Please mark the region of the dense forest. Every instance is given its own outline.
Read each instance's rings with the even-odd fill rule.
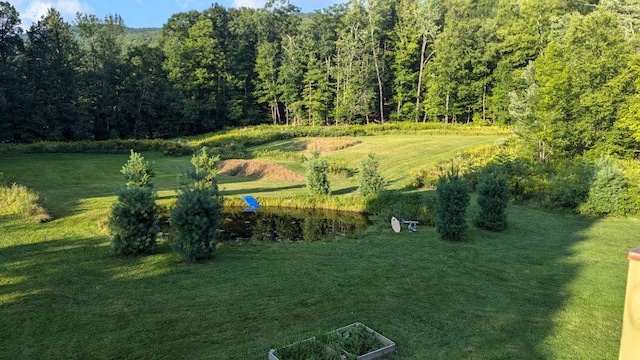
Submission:
[[[640,143],[640,39],[635,30],[640,24],[640,0],[353,0],[305,15],[287,1],[271,1],[262,9],[222,7],[216,4],[205,10],[173,14],[156,36],[132,36],[119,14],[103,18],[79,13],[73,23],[67,23],[54,8],[28,29],[22,29],[19,14],[9,2],[0,2],[0,139],[13,142],[95,140],[115,138],[162,138],[196,134],[224,128],[264,123],[304,125],[330,125],[396,122],[457,122],[508,125],[535,147],[538,158],[580,155],[593,152],[632,156]]]

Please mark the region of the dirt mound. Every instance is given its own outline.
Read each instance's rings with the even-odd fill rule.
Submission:
[[[220,162],[218,166],[219,173],[234,176],[254,178],[258,179],[277,180],[296,182],[301,182],[305,181],[305,177],[279,165],[271,163],[251,160],[226,160]]]

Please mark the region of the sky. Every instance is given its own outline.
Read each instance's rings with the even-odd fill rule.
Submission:
[[[263,7],[267,0],[125,0],[9,0],[10,4],[14,6],[19,13],[23,28],[26,30],[52,7],[61,13],[67,22],[73,23],[77,12],[92,14],[101,19],[110,14],[117,14],[121,16],[126,26],[131,28],[162,27],[173,14],[193,10],[201,11],[209,7],[214,3],[218,3],[226,8],[248,7],[259,8]],[[336,3],[344,2],[346,0],[290,0],[291,4],[301,8],[302,12],[309,12],[322,9]]]

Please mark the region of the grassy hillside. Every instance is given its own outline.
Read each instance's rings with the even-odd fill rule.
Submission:
[[[109,240],[103,224],[122,178],[119,170],[127,159],[126,155],[38,154],[0,156],[0,168],[5,177],[39,191],[55,220],[40,224],[5,216],[0,223],[0,327],[7,330],[0,341],[3,358],[166,358],[265,359],[268,350],[360,320],[398,343],[398,359],[476,359],[499,358],[532,359],[604,359],[617,357],[622,317],[628,250],[636,246],[640,221],[633,219],[589,219],[517,206],[509,207],[510,226],[506,232],[498,234],[471,229],[468,242],[456,244],[439,241],[434,230],[422,226],[417,233],[392,233],[386,219],[378,219],[363,238],[313,243],[245,245],[223,245],[214,261],[193,265],[182,264],[165,243],[161,243],[158,254],[141,258],[117,258],[109,254]],[[299,171],[302,164],[295,158],[314,146],[327,149],[321,153],[331,161],[355,168],[364,154],[375,152],[392,189],[401,189],[410,170],[448,158],[464,148],[493,142],[498,136],[396,135],[357,137],[353,140],[304,138],[271,143],[251,150],[281,150],[256,159]],[[220,186],[230,198],[248,192],[260,197],[289,196],[304,193],[304,183],[266,179],[251,179],[220,175]],[[189,157],[172,158],[150,153],[142,154],[156,166],[156,184],[163,202],[174,195],[175,178],[188,163]],[[339,197],[353,196],[355,179],[336,175],[330,178]],[[283,156],[280,152],[294,150],[294,157]],[[472,205],[469,216],[478,210]]]
[[[304,175],[304,168],[301,159],[315,146],[321,148],[322,156],[333,163],[342,163],[349,168],[357,169],[362,158],[373,151],[380,162],[380,169],[389,182],[389,189],[399,189],[404,187],[409,172],[425,165],[431,165],[442,159],[450,158],[465,149],[493,142],[501,135],[463,136],[404,134],[357,137],[347,141],[343,138],[304,138],[281,141],[250,148],[253,151],[268,150],[295,151],[295,160],[260,158],[256,160],[280,165]],[[51,211],[54,217],[64,216],[89,198],[98,203],[102,202],[102,208],[108,211],[108,206],[115,198],[115,189],[124,182],[119,171],[129,157],[124,154],[19,154],[0,156],[0,168],[7,178],[42,193],[45,207]],[[222,174],[219,178],[220,188],[226,196],[235,197],[248,193],[261,197],[298,195],[307,193],[303,181],[290,182],[278,179],[252,178],[241,178]],[[177,184],[177,178],[189,164],[189,157],[168,157],[155,153],[143,153],[144,158],[153,163],[157,174],[155,184],[160,196],[166,199],[174,195]],[[330,177],[333,193],[348,196],[356,194],[357,178],[334,175]],[[343,149],[344,144],[352,144]]]

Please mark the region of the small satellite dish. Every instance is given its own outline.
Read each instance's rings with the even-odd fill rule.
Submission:
[[[249,207],[243,211],[246,212],[253,212],[257,209],[261,207],[258,201],[252,196],[248,195],[243,195],[242,198],[248,206]]]
[[[398,219],[394,217],[392,217],[391,220],[391,225],[394,232],[399,233],[401,229],[401,225]]]

